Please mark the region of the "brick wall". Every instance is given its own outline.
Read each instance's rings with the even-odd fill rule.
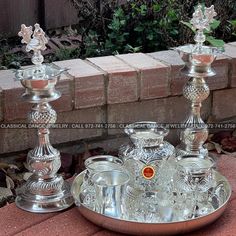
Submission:
[[[189,112],[189,106],[182,94],[182,88],[188,78],[179,72],[184,64],[176,52],[172,51],[162,51],[146,54],[141,53],[92,58],[85,60],[78,59],[58,62],[54,62],[57,66],[70,68],[68,73],[62,77],[56,88],[62,92],[62,97],[52,103],[58,114],[58,123],[108,123],[122,123],[149,120],[161,122],[182,122]],[[226,44],[226,51],[212,64],[217,73],[216,77],[206,78],[212,93],[203,104],[202,115],[206,120],[210,115],[217,120],[227,119],[236,116],[236,43]],[[22,101],[20,97],[24,90],[19,82],[14,82],[14,74],[10,71],[0,71],[0,122],[26,122],[27,113],[30,109],[31,105]],[[110,137],[118,137],[123,130],[107,129],[53,129],[51,133],[51,142],[55,144],[66,143],[83,139],[89,139],[104,140]],[[36,139],[35,130],[15,129],[0,129],[0,154],[24,150],[35,146]],[[173,131],[170,137],[171,141],[177,141],[178,137]]]

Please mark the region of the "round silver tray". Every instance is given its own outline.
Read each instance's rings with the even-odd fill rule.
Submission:
[[[227,179],[218,172],[216,172],[215,177],[217,181],[222,182],[224,186],[224,190],[226,194],[226,200],[214,211],[207,215],[184,221],[171,222],[165,223],[146,223],[134,221],[130,221],[121,219],[113,218],[109,216],[103,215],[92,210],[88,208],[81,202],[80,195],[81,186],[83,181],[85,170],[74,179],[71,190],[73,196],[75,200],[75,203],[78,207],[79,212],[87,219],[95,224],[110,230],[126,234],[139,235],[167,235],[180,234],[192,231],[211,223],[221,216],[226,208],[228,202],[231,195],[231,188],[229,183]]]

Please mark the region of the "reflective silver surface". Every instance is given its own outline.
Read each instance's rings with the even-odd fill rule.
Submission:
[[[167,169],[171,169],[171,159],[175,162],[175,147],[163,139],[168,134],[169,130],[160,126],[158,123],[149,121],[141,121],[143,122],[138,122],[128,125],[125,129],[125,133],[129,135],[130,143],[121,146],[119,152],[119,156],[123,159],[124,163],[124,167],[130,175],[131,180],[128,185],[136,190],[149,191],[153,191],[159,189],[161,184],[167,186],[167,182],[170,181],[169,172],[166,172]]]
[[[61,165],[60,154],[58,150],[52,147],[49,140],[49,130],[50,124],[55,124],[57,116],[56,111],[52,108],[48,102],[58,99],[62,95],[57,91],[55,90],[55,86],[63,69],[59,69],[52,65],[42,65],[43,59],[40,51],[45,49],[46,38],[44,33],[37,23],[33,34],[32,27],[26,27],[24,24],[19,35],[23,37],[22,42],[27,44],[26,48],[28,51],[33,50],[34,54],[32,61],[36,66],[16,71],[16,79],[20,80],[26,91],[22,96],[24,100],[31,103],[35,103],[28,117],[29,122],[37,127],[38,127],[38,143],[35,148],[30,151],[27,156],[27,167],[33,174],[21,188],[17,189],[16,205],[20,208],[31,212],[44,213],[64,210],[73,204],[73,198],[70,192],[70,186],[60,175],[56,175]]]
[[[112,217],[120,217],[120,216],[125,214],[124,208],[122,208],[123,204],[122,203],[124,196],[127,184],[129,180],[129,175],[126,173],[119,170],[111,170],[109,171],[102,171],[97,173],[93,175],[92,179],[94,184],[95,193],[96,193],[95,211]]]
[[[100,226],[117,232],[135,235],[171,235],[184,233],[192,231],[211,223],[219,217],[224,211],[227,205],[229,199],[231,195],[231,189],[229,184],[226,178],[219,173],[215,171],[215,178],[217,185],[213,192],[212,198],[213,198],[212,202],[213,210],[205,215],[200,217],[196,217],[192,219],[181,221],[162,222],[148,223],[141,222],[133,220],[110,217],[104,214],[98,213],[88,207],[83,203],[84,199],[84,195],[81,191],[81,185],[82,187],[85,172],[83,172],[77,176],[73,182],[71,190],[77,206],[80,213],[86,218],[96,224]]]
[[[53,101],[61,97],[61,93],[54,88],[57,83],[61,74],[62,73],[66,71],[66,69],[61,69],[53,65],[45,64],[38,66],[33,66],[28,68],[22,69],[17,70],[15,75],[17,81],[18,79],[26,90],[22,97],[25,101],[33,103],[38,103],[42,101],[48,102]]]
[[[196,34],[194,38],[196,44],[193,44],[182,46],[175,48],[185,63],[185,66],[182,70],[183,73],[192,78],[186,83],[183,89],[183,94],[191,103],[191,112],[184,122],[186,129],[180,133],[180,145],[176,147],[177,155],[190,154],[200,154],[207,159],[208,151],[202,146],[207,139],[208,135],[208,130],[204,122],[201,117],[201,110],[202,102],[207,99],[210,93],[210,90],[204,78],[207,77],[214,76],[216,72],[210,67],[220,50],[214,47],[204,46],[203,44],[206,39],[204,32],[205,29],[209,29],[210,25],[213,21],[216,14],[214,10],[214,6],[207,8],[199,4],[194,11],[192,20],[191,21],[192,27],[196,30]]]
[[[85,160],[85,166],[88,172],[93,173],[115,169],[119,168],[123,165],[123,161],[119,158],[114,156],[108,155],[96,155],[98,156],[93,156]]]

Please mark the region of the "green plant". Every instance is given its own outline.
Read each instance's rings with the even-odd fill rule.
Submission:
[[[229,22],[231,26],[233,31],[232,34],[232,35],[236,36],[236,20],[229,20],[231,21],[227,21]]]
[[[131,52],[148,52],[166,49],[170,47],[174,47],[188,43],[193,43],[193,34],[192,27],[189,27],[188,22],[192,17],[194,8],[199,1],[193,0],[133,0],[121,1],[109,0],[105,1],[99,0],[71,0],[78,9],[79,23],[77,30],[83,37],[83,42],[81,48],[81,57],[89,57]],[[235,39],[232,35],[232,27],[228,27],[228,20],[232,19],[236,19],[236,0],[227,0],[221,1],[217,0],[206,0],[205,3],[207,6],[214,5],[219,18],[211,24],[211,29],[206,32],[207,42],[213,46],[222,47],[224,43],[221,38],[227,41]]]
[[[89,30],[85,38],[85,55],[90,57],[93,52],[96,56],[132,52],[137,52],[141,51],[148,52],[156,50],[165,49],[169,46],[173,46],[176,40],[179,36],[178,32],[179,18],[179,14],[174,9],[174,5],[172,0],[164,1],[140,1],[130,0],[125,4],[115,9],[111,20],[107,20],[106,31],[105,29],[106,34],[102,35],[101,31]]]
[[[104,50],[107,55],[109,53],[116,54],[123,51],[124,51],[129,34],[126,29],[127,25],[127,21],[129,20],[129,16],[126,16],[124,11],[122,8],[118,8],[114,13],[113,18],[111,22],[108,26],[108,31],[107,38],[104,45],[105,46],[105,50]]]
[[[55,57],[54,60],[66,60],[70,59],[79,58],[80,54],[80,48],[62,48],[58,50],[57,50],[54,57]]]
[[[217,29],[219,27],[220,23],[220,21],[219,20],[215,20],[210,24],[210,28],[209,30],[205,29],[204,32],[204,33],[206,37],[206,42],[207,42],[211,45],[215,47],[223,48],[225,43],[222,39],[217,39],[213,36],[211,35],[213,31]],[[189,28],[195,33],[196,33],[196,31],[190,23],[190,22],[181,21],[181,23],[188,27]]]

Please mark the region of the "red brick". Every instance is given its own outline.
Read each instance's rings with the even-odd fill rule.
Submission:
[[[80,43],[81,41],[81,37],[73,37],[75,38],[71,37],[70,38],[67,36],[61,36],[63,37],[58,38],[60,37],[54,37],[50,38],[51,43],[53,44],[56,49],[57,47],[57,50],[64,49],[71,49],[78,48],[79,41]],[[78,41],[78,44],[74,44],[73,41],[73,40]],[[67,45],[64,44],[67,43]]]
[[[0,144],[0,154],[13,152],[20,151],[35,147],[38,141],[37,133],[37,129],[6,129],[0,128],[0,136],[3,141]],[[104,123],[104,110],[100,107],[95,108],[80,109],[78,110],[58,113],[57,123],[69,124],[74,123]],[[52,144],[66,143],[83,139],[88,139],[96,137],[103,135],[104,130],[100,128],[94,129],[89,128],[85,129],[79,129],[76,128],[72,129],[50,129],[50,140]],[[15,120],[14,123],[27,123],[27,120]]]
[[[181,68],[185,67],[184,66],[184,62],[181,59],[179,55],[176,51],[171,50],[168,50],[164,51],[151,53],[147,54],[154,58],[170,66],[171,70],[170,75],[170,89],[171,95],[178,95],[182,94],[183,87],[186,82],[188,81],[188,77],[185,75],[181,73]]]
[[[28,113],[33,105],[22,100],[21,97],[25,90],[20,82],[14,80],[14,72],[7,70],[5,71],[1,71],[0,74],[1,75],[0,86],[2,89],[3,109],[4,119],[9,121],[17,119],[21,119],[26,118]],[[61,111],[68,111],[72,109],[71,82],[72,84],[71,78],[66,76],[67,75],[62,75],[62,80],[57,83],[57,88],[62,94],[62,98],[52,103],[55,107],[56,110]]]
[[[152,53],[148,54],[151,56],[170,65],[171,67],[171,94],[173,95],[177,95],[182,94],[183,87],[188,80],[189,78],[181,73],[181,68],[183,68],[184,64],[178,53],[174,51],[168,50],[169,51],[164,51]],[[226,56],[220,55],[212,65],[217,74],[214,77],[206,78],[206,80],[209,86],[210,90],[222,89],[228,86],[228,80],[229,60],[230,58]]]
[[[23,230],[27,228],[37,224],[47,219],[56,215],[55,213],[45,214],[37,214],[31,213],[21,210],[14,205],[16,204],[10,204],[0,209],[0,219],[1,217],[0,226],[0,236],[7,236],[14,235]]]
[[[80,140],[83,139],[88,139],[101,136],[103,133],[103,129],[99,128],[74,128],[68,127],[70,128],[60,129],[51,129],[50,132],[50,140],[52,144],[57,144]],[[76,110],[68,112],[64,112],[58,113],[57,123],[67,124],[88,123],[103,123],[104,121],[104,112],[102,108],[101,107],[98,107],[94,108],[89,108]],[[32,137],[30,141],[30,147],[34,147],[35,146],[37,141],[36,130],[32,129],[31,130],[31,135]]]
[[[161,123],[167,123],[172,122],[176,123],[183,122],[189,113],[190,109],[189,104],[185,98],[177,96],[173,97],[151,100],[131,103],[108,105],[108,123],[131,123],[139,121],[155,121]],[[202,114],[203,119],[205,119],[209,116],[210,112],[210,108],[211,106],[210,102],[210,98],[203,103]],[[120,130],[114,129],[107,130],[109,134],[123,133],[123,125]]]
[[[15,235],[18,236],[35,236],[33,235],[42,236],[56,235],[71,236],[76,235],[83,236],[87,236],[92,235],[99,231],[101,229],[97,226],[96,226],[88,221],[83,217],[81,216],[76,208],[72,208],[53,217],[49,218],[49,219],[42,222],[24,230],[17,234]]]
[[[122,103],[136,101],[138,100],[138,87],[137,74],[136,70],[117,58],[113,56],[108,56],[104,57],[90,58],[88,60],[95,65],[100,68],[104,71],[108,73],[107,97],[107,104]]]
[[[19,129],[4,128],[0,128],[0,136],[2,141],[0,143],[0,154],[13,152],[25,150],[29,148],[29,140],[31,139],[30,134],[30,130],[26,129],[19,128]],[[15,121],[11,121],[11,123],[20,123],[18,124],[26,123],[26,120],[17,120]]]
[[[24,92],[25,91],[23,87],[20,82],[14,80],[14,74],[12,71],[8,70],[4,70],[0,72],[0,86],[2,89],[3,109],[4,116],[4,120],[12,120],[25,118],[27,117],[27,113],[31,107],[32,105],[25,102],[21,99],[21,96]]]
[[[62,75],[56,86],[56,89],[61,92],[61,97],[58,99],[52,102],[51,104],[57,112],[69,111],[73,109],[73,101],[74,99],[72,95],[73,95],[73,79],[70,75],[66,74],[65,74],[63,75]]]
[[[70,60],[58,62],[55,62],[55,64],[63,68],[67,68],[69,69],[68,73],[74,77],[75,82],[74,86],[75,108],[77,109],[104,105],[106,103],[105,98],[105,78],[103,73],[85,61],[78,59]]]
[[[105,79],[103,75],[95,75],[93,76],[84,77],[76,79],[75,80],[75,107],[76,109],[81,108],[100,106],[105,104]]]
[[[212,68],[215,70],[216,74],[215,76],[206,78],[206,81],[209,86],[210,90],[215,90],[224,88],[228,87],[228,80],[229,68],[229,64],[230,58],[226,56],[222,55],[221,55],[216,58],[216,59],[212,64]]]
[[[164,65],[163,63],[159,62],[148,56],[142,53],[137,53],[133,54],[127,54],[119,55],[117,56],[131,66],[136,68],[139,72],[141,81],[140,88],[140,96],[141,100],[157,98],[161,97],[165,97],[169,95],[169,70],[168,66]]]
[[[236,116],[236,102],[235,104],[236,96],[236,88],[232,89],[228,89],[216,91],[213,92],[213,104],[212,113],[215,117],[215,118],[220,120],[221,119],[228,118]]]
[[[236,87],[236,49],[235,44],[226,44],[225,46],[225,50],[224,55],[225,55],[231,58],[230,62],[231,68],[230,68],[231,70],[229,74],[230,76],[229,81],[230,79],[230,86],[232,87]]]

